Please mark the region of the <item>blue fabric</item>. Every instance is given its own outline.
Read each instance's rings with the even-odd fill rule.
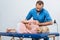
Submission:
[[[45,37],[47,38],[44,38],[44,40],[49,40],[49,37]]]
[[[48,33],[48,35],[52,35],[59,36],[60,34],[58,33]]]
[[[21,38],[19,37],[26,38],[35,38],[35,40],[40,40],[38,39],[44,38],[44,40],[49,40],[48,34],[49,35],[51,35],[60,36],[59,33],[45,33],[33,34],[27,34],[29,33],[25,34],[21,34],[16,32],[17,33],[5,32],[0,32],[0,35],[3,36],[9,36],[13,37],[17,37]]]
[[[43,8],[39,13],[39,15],[37,15],[37,12],[35,7],[34,9],[30,10],[30,11],[27,16],[26,19],[28,20],[32,18],[33,16],[33,20],[38,20],[39,22],[43,22],[52,21],[52,20],[48,12],[48,11]]]
[[[49,40],[49,37],[45,37],[44,40]],[[35,38],[35,40],[39,40],[39,38]]]
[[[32,34],[26,33],[28,34],[23,34],[17,33],[5,32],[0,32],[0,35],[3,36],[7,36],[18,37],[29,38],[47,38],[49,34],[50,35],[60,36],[59,33],[44,33]]]
[[[44,38],[48,36],[48,33],[43,33],[33,34],[25,33],[27,34],[23,33],[25,34],[18,33],[14,33],[8,32],[0,32],[0,35],[3,36],[7,36],[18,37],[27,38]],[[36,37],[36,36],[37,36],[38,37]]]

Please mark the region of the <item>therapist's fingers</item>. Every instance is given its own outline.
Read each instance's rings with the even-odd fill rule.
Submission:
[[[29,21],[25,20],[20,21],[25,24],[28,23],[28,22]]]

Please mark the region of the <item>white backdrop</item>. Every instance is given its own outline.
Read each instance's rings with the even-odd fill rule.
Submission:
[[[8,27],[11,27],[16,28],[17,23],[21,21],[23,18],[24,20],[26,16],[30,9],[31,9],[35,7],[35,2],[38,0],[0,0],[0,31],[6,31],[4,30]],[[43,0],[45,4],[44,7],[44,8],[48,10],[52,18],[52,19],[56,19],[58,24],[59,29],[60,27],[59,28],[60,25],[60,17],[59,19],[60,15],[60,7],[59,3],[60,5],[60,0]],[[50,31],[54,31],[53,30],[55,31],[56,30],[54,29]],[[9,40],[9,39],[10,38],[6,39]],[[60,28],[59,31],[60,33]],[[50,28],[52,28],[51,26]]]

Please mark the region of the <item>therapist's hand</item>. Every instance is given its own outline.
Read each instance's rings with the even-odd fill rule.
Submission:
[[[32,22],[36,25],[39,25],[39,22],[36,20],[35,20]]]
[[[21,22],[25,24],[29,23],[28,22],[27,20],[22,20]]]

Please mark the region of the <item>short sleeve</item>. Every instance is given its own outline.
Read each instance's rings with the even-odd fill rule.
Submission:
[[[45,20],[46,22],[51,21],[52,21],[52,19],[49,13],[48,12],[47,10],[45,13]]]
[[[26,17],[26,21],[27,20],[31,19],[32,15],[32,11],[30,11]]]

